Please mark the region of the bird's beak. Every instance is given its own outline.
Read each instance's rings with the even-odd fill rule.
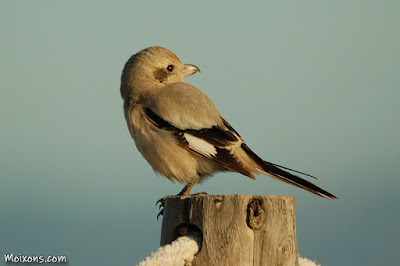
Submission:
[[[183,67],[182,73],[183,77],[187,77],[196,73],[196,72],[200,72],[200,69],[197,67],[193,65],[189,64],[184,64],[184,69]]]

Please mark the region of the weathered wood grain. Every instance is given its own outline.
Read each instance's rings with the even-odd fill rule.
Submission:
[[[298,255],[295,220],[295,207],[294,198],[289,196],[263,196],[241,195],[199,195],[181,199],[177,197],[168,198],[165,203],[161,237],[161,245],[169,244],[179,236],[179,229],[184,225],[191,230],[196,227],[202,232],[203,238],[201,250],[196,256],[192,264],[193,265],[298,265]]]

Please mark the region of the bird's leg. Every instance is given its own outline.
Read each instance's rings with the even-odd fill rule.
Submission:
[[[190,195],[190,192],[193,188],[197,182],[195,182],[187,184],[177,196],[181,196],[179,197],[184,198]]]
[[[185,186],[182,190],[177,196],[180,196],[181,198],[182,199],[187,197],[190,196],[190,192],[193,188],[197,182],[196,183],[192,183]],[[209,195],[205,192],[198,192],[200,193],[191,194],[191,196],[200,195]]]
[[[181,196],[181,199],[185,198],[189,196],[190,196],[190,192],[197,182],[196,183],[192,183],[185,186],[183,189],[178,195]],[[205,192],[198,192],[200,193],[191,194],[191,196],[204,195],[209,195]]]

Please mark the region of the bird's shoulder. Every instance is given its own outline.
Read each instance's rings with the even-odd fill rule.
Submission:
[[[151,98],[146,101],[145,106],[165,121],[178,128],[184,130],[188,129],[199,130],[205,128],[210,128],[214,126],[222,126],[223,122],[221,115],[209,97],[199,89],[194,86],[184,82],[178,82],[176,83],[170,84],[160,89]]]

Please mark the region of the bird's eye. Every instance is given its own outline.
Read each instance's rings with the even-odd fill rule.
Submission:
[[[168,71],[171,72],[173,71],[174,67],[174,65],[169,65],[167,68]]]

